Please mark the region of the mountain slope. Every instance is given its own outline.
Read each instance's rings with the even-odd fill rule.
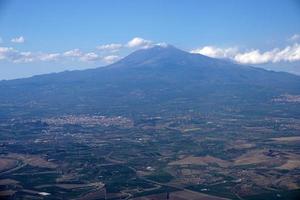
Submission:
[[[37,76],[30,78],[0,82],[0,116],[33,115],[41,115],[71,113],[95,113],[131,115],[151,115],[164,114],[169,115],[183,113],[192,110],[196,112],[210,112],[218,110],[225,110],[229,108],[238,111],[257,109],[265,110],[270,103],[274,97],[284,94],[300,94],[300,77],[286,73],[272,72],[257,68],[235,64],[227,61],[211,58],[201,55],[188,53],[171,46],[164,47],[156,46],[152,48],[136,51],[118,62],[106,67],[81,71],[75,71]]]

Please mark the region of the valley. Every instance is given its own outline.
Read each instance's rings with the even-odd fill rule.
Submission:
[[[144,118],[144,120],[128,119],[124,117],[70,116],[7,121],[2,120],[0,124],[1,137],[0,144],[1,157],[0,188],[0,195],[17,199],[63,199],[67,196],[73,199],[106,199],[146,199],[166,199],[167,195],[171,199],[253,199],[262,199],[276,195],[283,199],[291,199],[285,192],[299,193],[300,166],[299,137],[300,126],[299,119],[290,117],[282,118],[265,117],[259,116],[253,119],[238,115],[230,115],[222,116],[212,115],[190,114],[190,115],[165,118],[157,116]],[[115,119],[108,124],[105,119]]]

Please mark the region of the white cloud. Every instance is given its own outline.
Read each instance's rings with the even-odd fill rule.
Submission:
[[[72,49],[74,50],[70,50],[63,53],[64,56],[69,57],[78,57],[82,56],[83,53],[78,49]]]
[[[52,61],[56,60],[60,58],[60,54],[58,53],[34,53],[29,51],[25,52],[21,52],[11,47],[0,47],[0,60],[5,60],[10,61],[14,63],[25,63],[37,61]]]
[[[120,50],[120,49],[124,47],[125,48],[148,48],[153,46],[154,44],[152,41],[148,40],[138,37],[134,37],[125,44],[114,43],[101,45],[96,47],[98,50],[110,52],[116,52]],[[159,43],[157,44],[161,44],[163,43]]]
[[[300,34],[295,34],[293,35],[287,40],[292,41],[296,41],[300,40]]]
[[[230,48],[226,48],[224,49],[212,46],[206,46],[202,48],[198,48],[191,51],[191,53],[196,53],[204,55],[211,57],[218,58],[226,58],[231,57],[237,53],[238,49],[236,47]]]
[[[15,63],[26,62],[31,62],[35,60],[35,56],[30,52],[20,52],[11,47],[0,47],[0,60],[7,60]]]
[[[90,53],[86,53],[80,57],[80,60],[83,61],[95,61],[100,59],[100,56],[93,52],[88,52]]]
[[[146,48],[152,45],[152,41],[143,39],[144,38],[136,37],[134,38],[127,43],[127,46],[130,48],[134,48],[139,47]]]
[[[44,53],[39,56],[39,60],[44,61],[53,61],[57,60],[60,56],[60,54],[58,53]]]
[[[115,52],[119,50],[121,48],[122,48],[123,45],[122,44],[112,43],[113,44],[108,44],[97,46],[97,49],[100,50],[107,50]]]
[[[297,44],[291,45],[293,46],[288,46],[283,49],[276,48],[269,51],[261,52],[259,51],[261,50],[254,50],[243,53],[238,53],[234,58],[235,61],[246,64],[259,64],[271,62],[275,63],[280,62],[289,62],[300,61],[300,45],[296,43]]]
[[[25,42],[25,38],[22,36],[14,38],[13,39],[12,37],[11,42],[16,43],[24,43]]]
[[[12,57],[17,53],[16,50],[15,50],[11,47],[0,47],[0,60],[8,59]]]
[[[86,62],[95,61],[101,61],[105,63],[112,63],[120,59],[119,55],[111,55],[113,51],[122,48],[130,48],[125,50],[133,51],[131,49],[142,48],[147,48],[155,45],[168,46],[166,43],[154,43],[149,40],[142,39],[142,38],[137,37],[124,44],[119,44],[115,43],[102,45],[97,47],[101,51],[98,55],[96,52],[84,52],[79,49],[73,49],[62,53],[32,52],[22,52],[10,47],[0,47],[0,60],[5,60],[17,63],[40,61],[46,62],[71,58],[73,60]],[[223,58],[230,59],[236,62],[244,64],[255,64],[285,62],[291,62],[300,61],[300,44],[296,43],[282,48],[276,48],[265,51],[258,49],[246,50],[242,50],[236,47],[224,48],[213,46],[205,46],[191,50],[191,53],[197,53],[216,58]]]
[[[35,55],[31,52],[20,52],[16,53],[13,59],[11,60],[15,63],[26,63],[35,61],[36,59]]]
[[[80,61],[87,62],[93,61],[100,60],[107,63],[111,63],[115,61],[119,58],[118,56],[114,55],[103,57],[101,57],[97,54],[93,52],[84,53],[79,50],[80,49],[75,49],[61,53],[55,53],[33,52],[21,52],[11,47],[1,47],[0,45],[0,60],[4,60],[13,62],[14,63],[19,63],[36,62],[40,61],[45,62],[56,61],[65,58],[76,58]]]
[[[110,64],[115,62],[120,59],[120,57],[116,55],[108,55],[110,56],[106,56],[101,59],[106,63]]]
[[[238,54],[234,56],[234,60],[240,63],[247,64],[257,64],[266,63],[272,61],[275,55],[273,51],[269,52],[267,52],[261,53],[260,50],[253,50],[248,52],[242,53],[238,53]]]
[[[206,46],[202,48],[198,48],[191,51],[191,53],[197,53],[216,58],[227,58],[243,64],[261,64],[271,62],[275,63],[280,62],[289,62],[300,61],[300,46],[297,42],[296,44],[288,46],[282,49],[276,48],[273,49],[268,51],[262,52],[258,49],[246,51],[243,51],[243,52],[236,48],[221,48],[210,46]]]

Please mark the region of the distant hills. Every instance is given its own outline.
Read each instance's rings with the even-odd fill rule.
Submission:
[[[275,72],[253,67],[238,64],[197,54],[191,54],[170,45],[166,46],[156,46],[151,48],[139,50],[119,61],[105,67],[80,71],[73,71],[42,75],[29,78],[6,81],[0,81],[0,117],[23,116],[36,116],[84,113],[98,113],[110,115],[149,116],[169,116],[193,112],[206,113],[210,112],[263,113],[273,112],[277,105],[271,100],[283,94],[300,95],[300,76],[279,72]]]

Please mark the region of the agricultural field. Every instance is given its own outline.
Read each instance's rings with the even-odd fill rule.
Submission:
[[[73,199],[79,200],[92,199],[134,199],[138,200],[159,199],[172,199],[176,200],[201,199],[217,200],[228,199],[253,199],[277,197],[281,199],[293,199],[293,195],[297,197],[300,187],[300,170],[299,127],[291,120],[283,118],[258,118],[250,120],[240,116],[197,115],[199,114],[166,118],[158,117],[139,120],[122,117],[87,116],[76,116],[53,118],[30,119],[9,121],[1,121],[0,130],[3,136],[0,141],[0,198],[5,199]]]

